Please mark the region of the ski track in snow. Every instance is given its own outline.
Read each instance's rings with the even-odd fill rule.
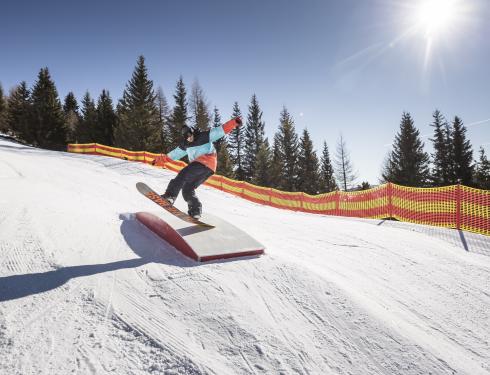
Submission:
[[[490,238],[467,234],[468,244],[458,245],[457,237],[446,231],[400,224],[373,225],[374,221],[329,217],[292,212],[261,206],[207,187],[198,189],[205,209],[241,227],[266,245],[266,256],[199,264],[187,259],[132,218],[134,211],[158,211],[156,206],[139,195],[133,185],[141,180],[161,192],[174,173],[116,159],[37,150],[0,139],[0,359],[0,374],[305,374],[490,374],[490,257]],[[180,197],[176,206],[186,207]],[[479,251],[470,251],[477,243]]]

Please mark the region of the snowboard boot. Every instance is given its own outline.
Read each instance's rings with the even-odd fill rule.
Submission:
[[[188,214],[193,218],[197,220],[200,219],[202,212],[201,206],[196,206],[198,207],[189,207]]]
[[[162,195],[161,194],[162,199],[163,199],[169,202],[171,206],[172,205],[173,205],[175,201],[176,197],[171,196],[166,193]]]

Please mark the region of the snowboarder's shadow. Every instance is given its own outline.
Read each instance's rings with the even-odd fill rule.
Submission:
[[[138,257],[137,258],[118,261],[107,263],[82,265],[62,267],[52,270],[43,272],[13,275],[0,277],[0,303],[6,301],[13,300],[50,291],[63,286],[69,281],[76,278],[89,276],[123,269],[136,268],[151,263],[166,263],[183,267],[190,267],[200,264],[182,256],[178,256],[171,247],[152,237],[151,233],[145,233],[135,220],[123,220],[121,226],[121,232],[128,245]]]
[[[72,279],[112,271],[129,268],[136,268],[149,262],[145,259],[139,258],[132,259],[102,264],[84,265],[63,267],[53,270],[45,272],[15,275],[0,277],[0,302],[12,300],[46,292],[62,286]]]
[[[121,227],[121,232],[127,243],[139,257],[131,259],[123,260],[107,263],[82,265],[61,267],[56,269],[44,272],[13,275],[0,277],[0,302],[17,299],[50,291],[61,287],[71,280],[77,278],[124,269],[136,268],[152,262],[160,262],[163,258],[157,254],[157,250],[153,245],[158,245],[157,240],[145,239],[143,234],[135,227],[138,223],[131,220],[123,220]],[[179,260],[174,260],[172,264],[179,265]],[[185,259],[180,261],[184,265]]]
[[[62,286],[72,279],[124,269],[137,268],[150,263],[165,264],[180,267],[195,267],[217,262],[224,263],[238,261],[239,259],[200,263],[186,257],[169,245],[164,242],[129,215],[119,215],[122,221],[120,231],[127,244],[138,257],[136,258],[107,263],[82,265],[62,267],[44,272],[15,275],[0,277],[0,303],[50,291]]]

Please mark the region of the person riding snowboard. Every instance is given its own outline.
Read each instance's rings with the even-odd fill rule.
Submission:
[[[203,183],[211,176],[215,173],[217,166],[217,155],[214,143],[237,127],[242,125],[242,121],[240,117],[236,117],[220,126],[204,131],[184,125],[182,129],[182,134],[183,140],[180,145],[166,155],[162,154],[153,160],[153,164],[162,166],[170,160],[178,160],[187,155],[190,163],[180,171],[175,178],[171,180],[167,187],[166,192],[161,196],[172,204],[174,203],[181,189],[184,200],[188,203],[188,214],[195,219],[199,219],[202,212],[202,205],[194,190]]]

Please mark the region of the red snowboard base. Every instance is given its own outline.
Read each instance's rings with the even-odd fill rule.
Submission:
[[[213,228],[191,225],[175,217],[165,216],[165,221],[158,215],[145,212],[137,212],[136,219],[161,238],[173,246],[178,250],[188,257],[199,262],[203,262],[220,259],[225,259],[248,256],[257,256],[264,253],[264,246],[238,228],[223,220],[208,214],[205,217],[206,222],[214,226]]]

